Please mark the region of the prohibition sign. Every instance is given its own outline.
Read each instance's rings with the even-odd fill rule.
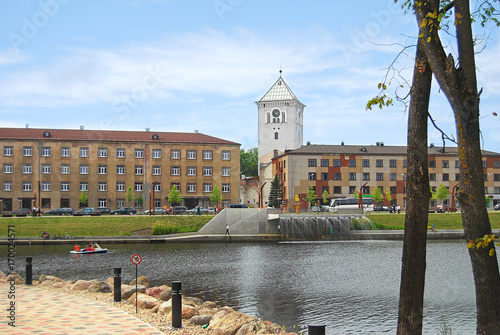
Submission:
[[[132,263],[137,266],[138,265],[141,263],[142,259],[140,255],[138,254],[134,254],[131,259]]]

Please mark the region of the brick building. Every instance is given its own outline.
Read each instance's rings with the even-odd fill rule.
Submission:
[[[239,196],[240,144],[198,133],[179,133],[144,131],[108,131],[86,130],[57,129],[0,128],[2,172],[0,176],[2,210],[7,211],[36,206],[43,210],[60,207],[78,208],[82,206],[78,200],[82,191],[88,194],[88,206],[96,208],[118,208],[124,206],[149,208],[150,190],[154,193],[153,206],[170,206],[168,199],[170,188],[177,187],[180,191],[184,204],[189,208],[199,205],[208,206],[213,188],[217,185],[222,191],[223,204],[238,203]],[[125,195],[128,186],[133,186],[135,203],[127,203]],[[144,205],[140,206],[140,198],[144,199]]]

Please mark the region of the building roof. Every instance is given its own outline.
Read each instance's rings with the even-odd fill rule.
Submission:
[[[286,150],[283,155],[372,155],[407,155],[407,146],[387,146],[380,142],[376,145],[310,145],[312,144],[305,145],[300,148],[293,150]],[[437,147],[432,145],[428,147],[428,156],[442,156],[444,155],[457,156],[458,152],[456,147],[445,147],[444,152],[442,147]],[[499,156],[499,153],[488,151],[482,151],[483,156]]]
[[[54,129],[25,128],[0,128],[0,140],[42,140],[47,141],[51,140],[58,141],[97,141],[120,142],[148,142],[171,143],[223,144],[228,145],[241,145],[235,142],[225,140],[196,132],[191,133],[171,132],[139,131],[90,130]]]
[[[293,100],[298,100],[294,94],[285,82],[281,76],[280,76],[276,82],[273,85],[259,101],[260,102],[272,101]]]

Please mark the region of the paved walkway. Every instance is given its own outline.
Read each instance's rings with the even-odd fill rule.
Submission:
[[[116,334],[123,334],[127,335],[138,334],[152,334],[157,335],[164,334],[155,328],[113,306],[97,301],[58,292],[48,291],[24,285],[15,286],[15,299],[9,299],[8,294],[10,286],[6,283],[0,283],[0,334],[7,334],[85,334],[99,335]],[[15,327],[9,326],[7,322],[12,322],[7,318],[10,314],[8,310],[13,300],[15,304]]]

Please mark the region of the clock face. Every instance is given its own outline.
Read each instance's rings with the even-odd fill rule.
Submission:
[[[279,110],[275,109],[272,113],[273,117],[279,117],[280,115],[280,114]]]

